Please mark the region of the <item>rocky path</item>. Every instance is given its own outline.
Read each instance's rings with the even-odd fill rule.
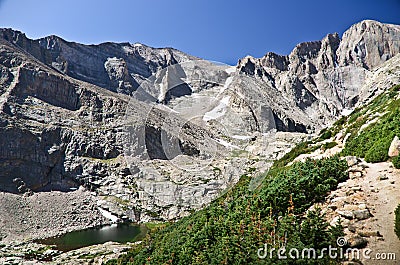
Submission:
[[[354,157],[353,161],[349,161],[350,166],[350,180],[340,184],[338,189],[328,196],[328,203],[323,207],[327,209],[327,216],[330,220],[331,224],[335,224],[340,217],[345,228],[346,237],[351,247],[363,250],[370,249],[371,253],[367,253],[369,257],[361,255],[359,260],[364,264],[378,265],[381,264],[400,264],[400,241],[395,234],[394,229],[394,210],[400,203],[400,171],[393,168],[391,162],[376,163],[374,164],[357,161]],[[390,260],[381,258],[390,255],[394,252],[396,260]]]
[[[396,260],[385,260],[379,261],[375,258],[370,260],[364,260],[364,264],[400,264],[400,241],[394,231],[394,211],[400,203],[400,171],[392,168],[390,163],[385,162],[383,163],[370,164],[363,182],[361,184],[366,191],[370,191],[368,200],[371,204],[371,211],[374,217],[371,220],[372,222],[368,224],[371,230],[379,231],[383,238],[372,237],[369,241],[368,247],[373,251],[371,257],[375,255],[374,253],[379,253],[382,255],[388,253],[396,253]]]

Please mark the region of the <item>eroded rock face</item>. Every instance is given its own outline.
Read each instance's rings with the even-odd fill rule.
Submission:
[[[118,43],[103,43],[99,45],[85,45],[66,41],[56,36],[51,36],[35,40],[28,39],[23,33],[9,29],[1,29],[0,34],[0,38],[14,44],[23,49],[45,64],[54,68],[63,73],[76,79],[91,83],[104,88],[122,93],[130,94],[139,84],[143,79],[148,77],[160,69],[184,61],[196,58],[171,48],[159,49],[155,49],[142,44]]]
[[[202,156],[205,149],[198,149],[198,143],[211,141],[212,132],[189,121],[172,115],[163,109],[158,109],[148,112],[149,107],[143,102],[134,100],[122,93],[117,93],[70,77],[55,70],[49,66],[35,60],[27,53],[16,48],[12,43],[1,40],[0,53],[3,72],[0,101],[0,161],[2,168],[0,175],[1,191],[17,193],[57,190],[68,191],[81,185],[94,192],[102,202],[98,206],[111,211],[123,219],[138,221],[156,219],[171,219],[188,214],[194,202],[198,208],[217,195],[221,188],[221,182],[226,179],[230,183],[235,183],[246,168],[231,166],[216,172],[211,165],[200,174],[176,170],[170,161],[176,157]],[[124,146],[130,136],[125,129],[127,105],[130,101],[140,117],[147,117],[147,131],[145,132],[148,158],[143,164],[148,164],[152,167],[163,166],[170,175],[144,173],[144,169],[128,163],[124,160],[124,150],[129,154],[129,147]],[[181,133],[169,140],[176,141],[179,154],[166,153],[160,141],[162,133],[170,134],[174,128]],[[126,75],[126,68],[120,59],[108,60],[109,73],[117,79]],[[216,151],[226,153],[226,149],[222,146]],[[184,202],[184,206],[174,205],[180,200]],[[165,200],[161,201],[155,196],[165,196]],[[189,192],[185,185],[193,187]],[[202,84],[197,84],[198,89],[202,89]],[[170,94],[171,99],[179,95]]]
[[[296,109],[309,114],[308,121],[302,117],[292,117],[287,112],[283,115],[298,124],[306,126],[313,124],[314,127],[331,122],[339,115],[343,109],[354,107],[358,100],[362,101],[369,98],[368,94],[372,86],[368,87],[363,86],[376,71],[377,67],[400,53],[400,27],[396,25],[383,24],[376,21],[366,20],[351,26],[343,35],[342,40],[337,33],[328,35],[320,41],[307,42],[298,44],[289,55],[284,56],[268,52],[264,57],[258,59],[249,56],[239,60],[237,67],[238,72],[262,80],[265,87],[274,93],[282,94],[296,104]],[[287,107],[282,102],[282,108]],[[392,85],[387,83],[384,87]],[[289,127],[287,122],[284,127]]]
[[[28,130],[12,127],[0,131],[0,159],[2,162],[2,170],[0,174],[1,186],[1,190],[6,191],[17,192],[20,183],[15,183],[14,179],[19,178],[28,187],[35,190],[47,185],[51,180],[52,174],[55,174],[56,168],[61,166],[63,161],[62,156],[62,150],[60,150],[61,137],[59,128],[51,128],[43,130],[38,136]]]
[[[79,89],[69,82],[61,77],[49,74],[45,71],[38,71],[30,67],[21,66],[18,70],[18,80],[14,88],[10,91],[9,95],[21,98],[25,98],[29,96],[32,96],[40,100],[52,105],[74,111],[79,108]]]
[[[400,52],[400,27],[397,25],[385,24],[370,20],[365,20],[350,27],[343,35],[342,41],[337,53],[338,57],[338,65],[356,65],[368,69],[372,69],[381,64]]]

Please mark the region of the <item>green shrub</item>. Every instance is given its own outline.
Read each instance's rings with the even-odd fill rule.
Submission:
[[[391,139],[389,138],[383,138],[374,143],[366,153],[365,156],[365,160],[368,162],[373,163],[382,162],[388,160],[388,151],[391,143]]]
[[[337,142],[329,142],[325,143],[322,147],[322,148],[324,151],[332,148],[336,146],[337,144]]]
[[[357,108],[357,110],[356,108],[350,116],[348,120],[349,125],[350,124],[354,122],[361,116],[365,113],[361,112],[359,108]]]
[[[399,239],[400,239],[400,204],[399,204],[395,211],[395,232]]]
[[[347,121],[347,117],[345,116],[343,116],[333,124],[333,129],[334,127],[336,131],[338,129],[340,130]]]
[[[392,161],[394,167],[398,169],[400,169],[400,156],[397,156],[393,158]]]
[[[328,139],[332,137],[332,133],[331,130],[323,129],[321,132],[321,134],[319,138],[320,140],[324,140]]]
[[[288,198],[293,194],[293,200],[297,208],[298,213],[303,212],[314,203],[322,201],[327,193],[331,190],[335,189],[338,183],[346,180],[348,176],[345,172],[347,167],[344,160],[340,160],[337,156],[328,159],[316,160],[307,159],[304,163],[296,163],[284,170],[279,171],[272,176],[266,179],[264,184],[264,188],[260,190],[260,197],[264,200],[269,201],[274,210],[283,212],[289,207]]]

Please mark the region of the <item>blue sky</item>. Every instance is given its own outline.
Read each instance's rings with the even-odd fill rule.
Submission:
[[[217,0],[116,0],[110,1],[96,0],[71,0],[67,1],[43,0],[0,0],[0,27],[10,27],[25,32],[29,38],[37,38],[53,34],[57,35],[67,40],[90,44],[108,41],[123,42],[140,42],[153,47],[172,47],[202,58],[235,65],[239,58],[249,55],[260,57],[269,51],[287,55],[298,42],[318,40],[328,33],[337,32],[341,34],[351,25],[364,19],[373,19],[388,23],[400,24],[400,0],[343,0],[329,1],[315,0],[305,1],[231,0],[227,1]]]

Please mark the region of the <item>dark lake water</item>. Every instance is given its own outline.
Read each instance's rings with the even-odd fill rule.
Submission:
[[[122,243],[131,242],[137,241],[142,239],[146,233],[147,230],[145,226],[141,226],[134,224],[115,224],[111,225],[106,225],[101,227],[91,228],[83,230],[70,232],[60,236],[37,240],[36,242],[47,245],[55,245],[58,250],[65,251],[69,251],[75,249],[92,245],[104,243],[110,241],[118,242]]]

